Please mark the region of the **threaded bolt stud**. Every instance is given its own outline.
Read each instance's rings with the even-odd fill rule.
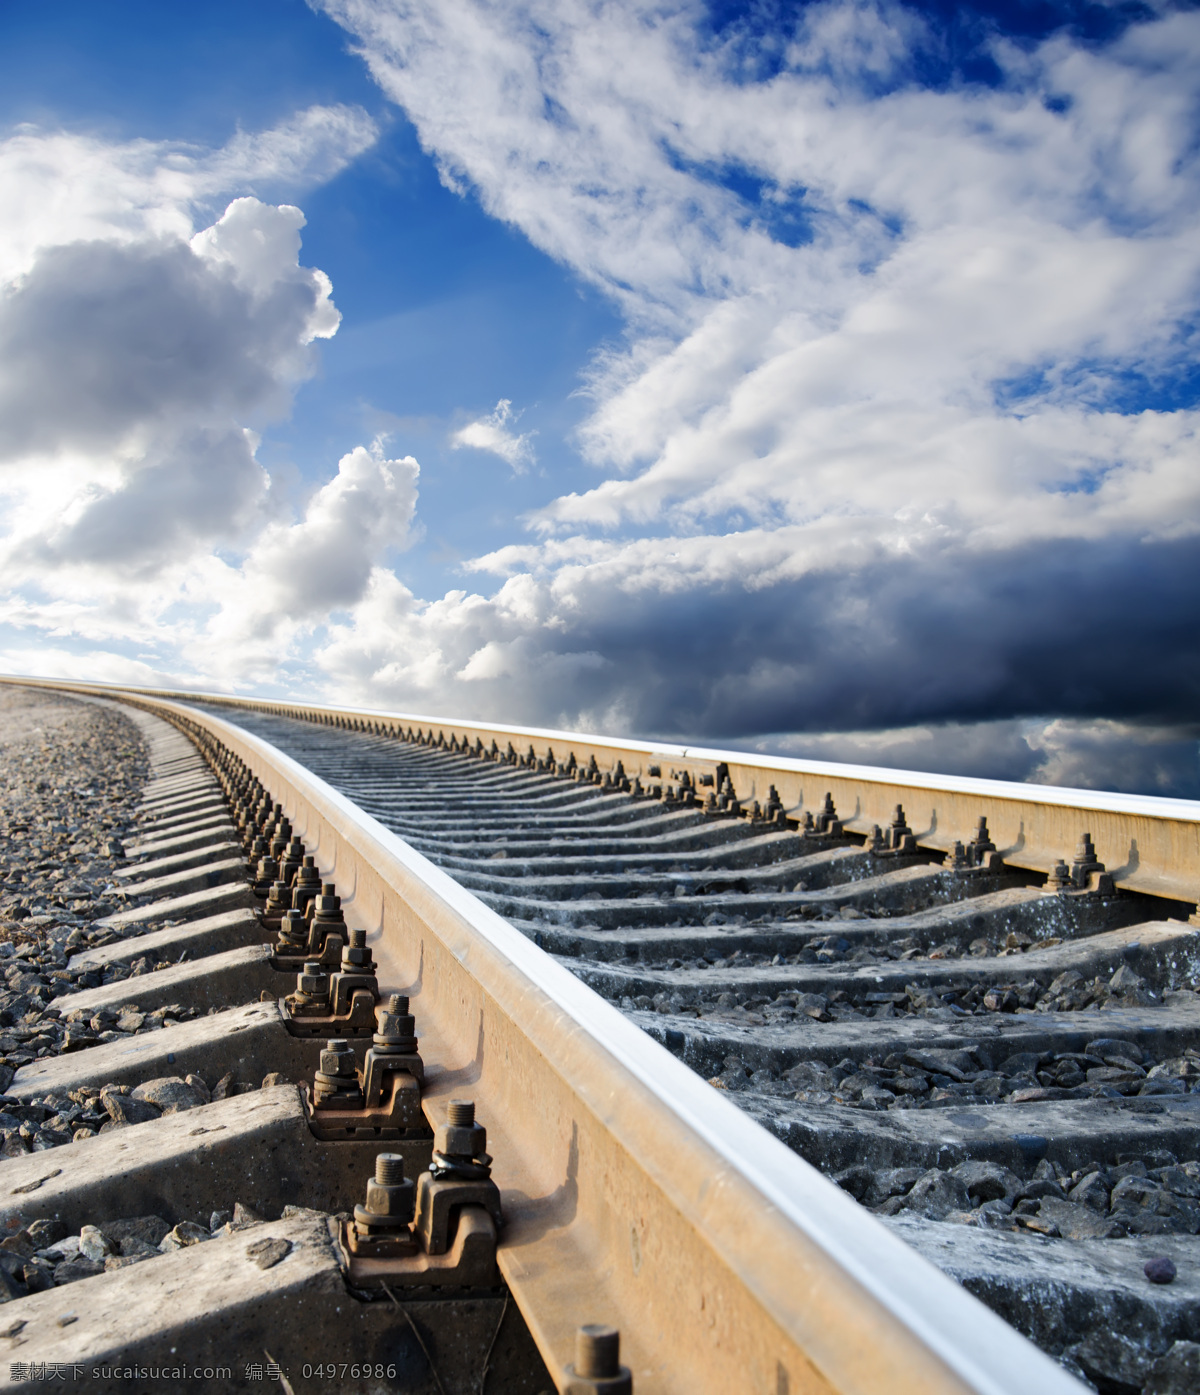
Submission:
[[[388,1013],[392,1015],[399,1016],[408,1015],[409,1011],[409,1000],[408,996],[399,994],[394,994],[390,996],[387,1008]]]
[[[588,1324],[578,1328],[576,1337],[575,1362],[575,1374],[586,1379],[597,1380],[614,1378],[620,1374],[619,1355],[619,1331],[614,1327],[596,1324]]]
[[[403,1155],[383,1153],[376,1156],[375,1181],[382,1185],[396,1185],[401,1183],[405,1180]]]
[[[474,1102],[469,1100],[453,1100],[449,1102],[448,1117],[448,1124],[453,1127],[471,1127],[475,1121],[475,1109]]]

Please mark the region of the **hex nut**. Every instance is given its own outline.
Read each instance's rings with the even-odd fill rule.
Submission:
[[[328,978],[318,961],[310,961],[305,963],[303,971],[297,977],[297,987],[299,992],[312,996],[324,996],[328,989]]]
[[[435,1150],[446,1155],[471,1158],[478,1157],[486,1152],[486,1128],[476,1123],[467,1126],[444,1124],[439,1125],[435,1132]]]
[[[319,1069],[321,1074],[329,1076],[347,1077],[355,1075],[357,1070],[354,1050],[347,1040],[337,1039],[328,1041],[325,1048],[321,1051]]]

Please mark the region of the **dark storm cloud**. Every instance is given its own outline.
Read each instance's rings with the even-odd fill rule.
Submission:
[[[1200,798],[1200,724],[1161,726],[1101,719],[1050,718],[963,723],[945,723],[876,731],[791,734],[730,744],[770,754],[906,770],[1193,799]]]
[[[1196,722],[1200,707],[1200,628],[1195,619],[1200,589],[1200,540],[1145,543],[1110,538],[1102,542],[1058,541],[984,554],[955,549],[764,589],[697,588],[680,595],[611,593],[606,602],[590,592],[588,610],[552,642],[558,652],[591,651],[608,662],[576,675],[568,693],[538,699],[536,684],[519,683],[513,708],[537,701],[544,719],[572,722],[605,709],[619,711],[630,730],[693,742],[743,741],[777,732],[859,732],[934,723],[998,723],[1047,715],[1174,727]],[[995,732],[1000,751],[961,750],[958,769],[1026,779],[1046,761],[1046,752],[1021,750],[1012,729]],[[1147,769],[1177,760],[1160,746],[1149,768],[1142,757],[1126,771],[1125,782],[1163,784]],[[1080,779],[1080,751],[1059,763]],[[1095,746],[1120,744],[1114,733],[1095,732]],[[926,752],[920,763],[945,769]]]

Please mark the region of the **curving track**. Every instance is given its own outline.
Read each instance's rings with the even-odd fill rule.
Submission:
[[[955,861],[919,848],[898,809],[892,825],[864,839],[704,811],[704,785],[686,806],[603,788],[603,777],[550,772],[404,741],[246,713],[238,721],[280,746],[410,843],[608,999],[765,1126],[895,1227],[1080,1373],[1102,1382],[1112,1353],[1087,1340],[1100,1326],[1149,1351],[1195,1335],[1200,1315],[1196,1262],[1200,1247],[1200,951],[1189,905],[1116,890],[1082,835],[1065,886],[1003,863],[983,826]],[[1146,1282],[1144,1261],[1170,1255],[1185,1278],[1168,1292]],[[1072,1292],[1069,1311],[1050,1321],[1037,1283]]]
[[[982,784],[978,810],[992,825],[937,830],[922,810],[871,826],[870,778],[860,798],[831,777],[834,804],[748,784],[738,760],[557,737],[493,746],[472,730],[298,709],[296,716],[225,703],[185,706],[145,696],[136,701],[194,732],[229,780],[250,769],[285,809],[375,948],[380,987],[410,992],[427,1065],[423,1112],[432,1125],[467,1081],[489,1125],[507,1220],[498,1255],[506,1289],[478,1296],[456,1329],[444,1303],[405,1328],[388,1304],[353,1304],[355,1328],[312,1328],[343,1354],[419,1328],[439,1351],[459,1341],[462,1389],[565,1388],[574,1326],[593,1317],[620,1325],[638,1390],[1070,1389],[1070,1383],[892,1238],[899,1235],[1077,1374],[1106,1389],[1187,1390],[1200,1316],[1196,1231],[1200,1229],[1200,1001],[1186,857],[1157,857],[1154,830],[1137,829],[1145,855],[1107,871],[1084,833],[1103,844],[1118,810],[1022,810],[1021,838],[1000,837],[1006,810]],[[253,923],[238,839],[190,760],[170,745],[145,813],[161,833],[142,842],[141,895],[75,969],[150,960],[175,965],[84,989],[77,1004],[148,1008],[171,994],[205,1010],[196,1021],[22,1068],[9,1093],[230,1070],[258,1079],[310,1080],[316,1048],[281,1030],[274,1001],[287,987]],[[293,1199],[298,1237],[272,1233],[312,1260],[300,1286],[334,1291],[317,1215],[345,1209],[379,1143],[314,1143],[292,1086],[276,1084],[202,1107],[225,1113],[210,1127],[192,1110],[74,1144],[82,1161],[32,1189],[61,1210],[128,1210],[133,1195],[157,1186],[171,1215],[199,1211],[245,1167],[269,1216]],[[95,1290],[145,1292],[156,1262],[84,1280]],[[1074,823],[1062,868],[1045,868],[1037,830]],[[438,1389],[427,1374],[384,1380],[297,1388]],[[34,1155],[0,1162],[11,1199],[41,1163]],[[148,1160],[123,1172],[115,1148],[141,1130]],[[165,1183],[202,1147],[208,1182]],[[291,1304],[270,1288],[284,1264],[264,1268],[252,1304]],[[169,1258],[207,1264],[219,1289],[218,1241]],[[230,1131],[223,1162],[192,1128]],[[1146,1260],[1173,1261],[1174,1283],[1150,1284]],[[424,1122],[401,1147],[422,1168]],[[841,1184],[822,1184],[795,1153]],[[81,1351],[79,1331],[52,1340]]]

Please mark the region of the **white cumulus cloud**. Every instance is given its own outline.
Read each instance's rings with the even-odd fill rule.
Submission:
[[[302,211],[238,190],[308,185],[334,174],[376,137],[366,114],[346,108],[314,108],[265,133],[240,134],[221,151],[146,142],[107,144],[95,138],[22,129],[0,144],[0,191],[8,213],[0,237],[0,495],[5,503],[0,555],[8,586],[0,615],[12,627],[76,641],[80,673],[161,672],[199,681],[229,680],[249,653],[262,674],[287,657],[287,642],[362,597],[372,565],[407,542],[416,496],[416,461],[386,458],[379,442],[349,452],[297,522],[288,521],[257,454],[260,428],[290,411],[294,391],[315,370],[314,344],[335,334],[340,320],[325,273],[301,263]],[[67,651],[48,643],[40,669],[59,664]]]
[[[407,547],[416,507],[419,466],[413,457],[387,458],[381,439],[367,447],[359,446],[342,457],[336,475],[312,495],[301,518],[293,523],[272,522],[262,529],[237,567],[211,562],[206,584],[221,606],[197,638],[206,663],[232,681],[269,681],[275,665],[288,658],[295,643],[306,638],[335,612],[355,609],[368,593],[374,573],[381,568],[389,550]]]

